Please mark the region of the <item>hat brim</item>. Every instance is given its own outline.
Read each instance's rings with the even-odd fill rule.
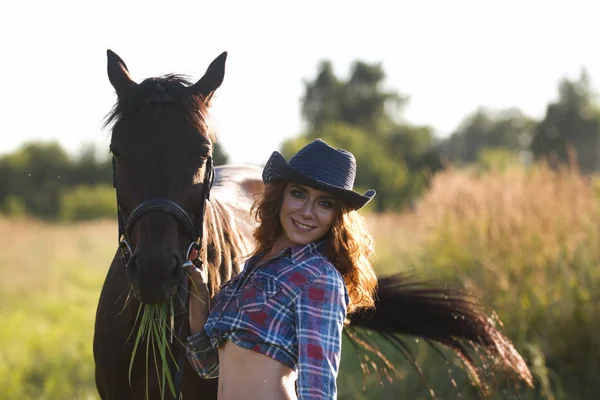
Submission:
[[[290,166],[279,152],[275,151],[268,160],[263,170],[262,176],[264,184],[268,184],[277,181],[289,181],[301,184],[319,190],[329,193],[340,199],[346,206],[353,210],[360,209],[370,201],[375,196],[376,191],[372,189],[362,194],[317,180],[304,174]]]

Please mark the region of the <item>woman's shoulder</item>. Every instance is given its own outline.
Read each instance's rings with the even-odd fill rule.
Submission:
[[[320,243],[306,245],[300,252],[292,253],[292,267],[289,272],[289,275],[293,281],[304,281],[306,287],[312,284],[322,283],[326,283],[330,286],[335,287],[345,286],[344,281],[342,276],[333,263],[327,257],[323,251],[323,245]]]

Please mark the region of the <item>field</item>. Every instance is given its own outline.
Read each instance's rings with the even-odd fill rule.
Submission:
[[[600,246],[598,197],[592,184],[575,173],[555,172],[540,167],[531,170],[511,169],[482,175],[475,171],[449,171],[435,177],[428,193],[414,210],[401,215],[368,215],[367,220],[377,244],[376,267],[380,275],[403,270],[417,270],[467,287],[479,296],[490,311],[495,311],[504,325],[504,330],[527,360],[536,378],[536,389],[515,391],[508,384],[493,394],[492,398],[551,399],[600,399],[600,307]],[[116,225],[113,220],[71,225],[50,224],[24,219],[0,218],[0,321],[0,399],[96,399],[91,345],[95,310],[100,288],[116,247]],[[405,377],[390,383],[374,374],[362,375],[353,348],[345,342],[340,376],[338,380],[340,399],[431,399],[476,398],[459,363],[450,357],[448,363],[427,345],[407,337],[407,344],[415,352],[424,372],[424,383],[402,359],[395,359]]]

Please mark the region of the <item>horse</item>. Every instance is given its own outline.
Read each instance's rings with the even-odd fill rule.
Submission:
[[[97,391],[103,400],[161,398],[160,382],[155,371],[166,363],[175,377],[173,398],[194,399],[217,399],[217,379],[203,380],[194,372],[185,357],[185,341],[188,330],[187,302],[189,293],[186,267],[202,263],[208,271],[210,296],[214,296],[222,284],[241,271],[244,260],[253,249],[252,231],[256,224],[249,212],[254,201],[264,188],[259,167],[237,165],[213,166],[212,150],[217,138],[210,125],[209,112],[212,97],[223,82],[227,53],[223,52],[211,62],[204,75],[195,82],[175,73],[149,78],[139,83],[133,80],[124,61],[113,51],[107,50],[107,71],[109,80],[117,95],[117,102],[107,116],[105,126],[112,125],[110,150],[112,154],[118,223],[117,249],[103,284],[96,313],[93,347]],[[362,330],[376,332],[410,360],[415,362],[402,343],[402,335],[417,337],[452,348],[478,382],[482,376],[471,351],[491,361],[508,374],[532,387],[533,381],[527,365],[512,344],[477,306],[477,302],[467,294],[443,285],[433,286],[408,275],[397,274],[379,278],[375,310],[352,314],[344,333],[358,347],[377,356],[381,371],[394,370],[393,366],[377,346]],[[170,328],[172,360],[151,362],[138,355],[132,359],[135,345],[134,334],[139,327],[138,312],[140,305],[169,303],[175,304]]]

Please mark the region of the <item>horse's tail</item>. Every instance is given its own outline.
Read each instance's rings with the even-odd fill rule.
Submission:
[[[384,363],[384,371],[394,370],[392,363],[387,359],[371,335],[366,335],[357,327],[377,332],[381,338],[390,343],[399,351],[421,372],[412,354],[402,341],[399,335],[407,335],[423,339],[435,347],[436,342],[452,349],[463,361],[475,383],[483,392],[487,391],[483,379],[482,370],[500,368],[504,374],[522,381],[533,388],[533,378],[527,365],[510,340],[502,334],[493,319],[485,315],[475,298],[463,291],[449,288],[444,285],[417,279],[415,276],[397,274],[379,279],[374,310],[356,312],[349,316],[350,323],[344,331],[350,340],[364,350],[370,351]],[[480,367],[472,354],[476,354],[484,366]]]

